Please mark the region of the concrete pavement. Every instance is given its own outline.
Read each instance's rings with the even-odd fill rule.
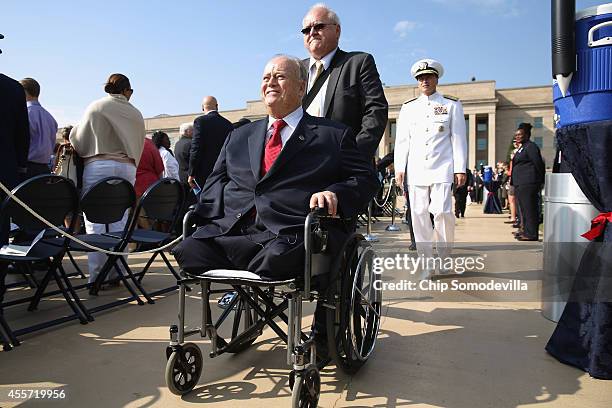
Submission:
[[[469,206],[465,219],[457,219],[455,257],[484,257],[486,266],[484,270],[435,279],[439,284],[453,281],[479,283],[521,281],[527,285],[526,290],[509,292],[470,290],[386,290],[380,337],[371,360],[355,375],[349,377],[332,365],[322,372],[321,407],[449,407],[464,408],[487,407],[501,408],[522,407],[609,407],[612,400],[612,383],[593,379],[581,371],[559,363],[545,353],[544,347],[555,325],[541,316],[539,298],[542,243],[516,243],[510,238],[511,227],[503,223],[505,216],[483,215],[481,206]],[[24,336],[22,345],[11,352],[0,353],[0,407],[56,406],[61,407],[186,407],[204,403],[211,407],[290,407],[290,395],[284,345],[267,329],[250,349],[237,355],[223,355],[213,359],[208,358],[209,341],[197,341],[204,355],[204,372],[195,390],[181,398],[170,393],[164,385],[165,347],[168,341],[168,325],[176,321],[178,295],[174,292],[157,299],[155,305],[128,305],[97,316],[95,322],[84,326],[74,322],[52,329]],[[25,305],[10,308],[5,312],[8,322],[16,327],[68,310],[62,298],[43,301],[38,312],[25,312]],[[380,240],[376,245],[378,256],[390,258],[407,253],[409,234],[383,232],[389,219],[384,219],[373,227]],[[17,399],[8,397],[10,390],[53,389],[66,391],[63,399]],[[161,262],[155,262],[151,277],[144,278],[147,289],[170,283],[171,279]],[[407,271],[395,266],[382,272],[385,283],[413,279]],[[193,295],[188,299],[189,319],[195,323],[199,317],[197,298]],[[123,295],[122,288],[105,292],[97,299],[85,299],[86,305]],[[130,265],[144,266],[145,257],[130,257]],[[21,296],[22,292],[12,289],[6,298]],[[310,306],[306,308],[309,318],[313,310]]]

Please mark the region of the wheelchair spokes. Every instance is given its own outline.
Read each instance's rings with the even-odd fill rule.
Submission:
[[[350,304],[349,311],[348,330],[355,356],[362,361],[366,361],[374,348],[380,322],[381,300],[380,290],[375,290],[374,280],[378,277],[373,273],[372,267],[374,252],[369,244],[361,242],[358,248],[358,256],[355,261],[356,264],[352,273],[352,286],[350,292]]]

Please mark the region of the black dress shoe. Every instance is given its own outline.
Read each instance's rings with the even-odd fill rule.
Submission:
[[[522,235],[520,235],[515,238],[519,241],[538,241],[540,240],[536,237],[529,237]]]
[[[513,223],[512,226],[514,228],[520,228],[520,224],[518,223]]]
[[[508,221],[504,221],[504,224],[513,224],[514,226],[515,222],[515,221],[510,220]]]

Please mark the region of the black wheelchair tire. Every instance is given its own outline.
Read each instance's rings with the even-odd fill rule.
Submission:
[[[168,359],[165,370],[165,380],[168,388],[174,395],[183,395],[191,391],[197,384],[201,375],[203,367],[203,360],[201,352],[198,346],[193,343],[185,343],[172,352]],[[184,382],[180,382],[183,378]]]
[[[301,375],[295,375],[295,382],[292,389],[292,408],[317,408],[320,395],[320,375],[318,369],[313,365],[309,365]]]

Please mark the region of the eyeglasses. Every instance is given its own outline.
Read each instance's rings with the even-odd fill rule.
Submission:
[[[330,23],[318,23],[304,28],[300,31],[303,35],[307,35],[310,34],[313,29],[318,32],[322,31],[326,26],[334,26],[338,24]]]

